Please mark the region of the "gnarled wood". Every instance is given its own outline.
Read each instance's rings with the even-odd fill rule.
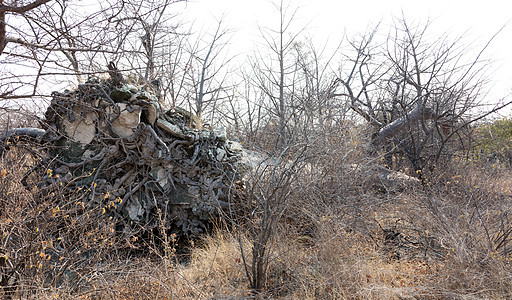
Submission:
[[[382,144],[385,141],[390,139],[397,135],[414,124],[422,120],[426,120],[435,118],[435,114],[433,110],[425,107],[421,105],[417,105],[414,109],[404,116],[401,117],[392,122],[378,131],[375,137],[372,142],[374,146]]]

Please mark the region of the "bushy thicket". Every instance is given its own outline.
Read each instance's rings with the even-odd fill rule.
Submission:
[[[375,176],[376,167],[381,163],[379,156],[371,157],[365,153],[366,135],[361,128],[347,125],[343,128],[327,128],[324,132],[333,138],[325,139],[321,136],[310,142],[301,155],[309,162],[296,172],[289,186],[285,205],[274,227],[265,251],[263,275],[258,291],[253,290],[247,272],[255,258],[252,249],[262,227],[265,213],[257,203],[266,195],[262,189],[239,194],[239,201],[252,211],[237,211],[236,226],[232,214],[226,214],[224,221],[216,224],[211,231],[185,244],[171,236],[155,235],[156,243],[147,243],[140,249],[132,249],[113,235],[107,218],[100,209],[91,209],[78,224],[71,216],[81,208],[79,195],[66,195],[66,205],[55,207],[51,200],[62,196],[57,194],[38,199],[38,190],[26,190],[20,183],[21,175],[35,163],[35,157],[21,146],[5,154],[0,164],[1,180],[2,283],[4,295],[22,298],[74,298],[91,299],[116,298],[133,299],[178,298],[182,299],[241,298],[256,297],[278,299],[396,299],[405,297],[428,298],[461,298],[477,295],[482,298],[506,299],[511,296],[510,242],[512,202],[512,183],[509,170],[457,159],[422,185],[390,186]],[[246,185],[253,188],[276,187],[272,182],[262,180]],[[260,139],[273,138],[262,133]]]

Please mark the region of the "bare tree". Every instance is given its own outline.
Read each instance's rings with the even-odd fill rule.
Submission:
[[[172,42],[177,33],[178,23],[173,21],[177,15],[169,13],[170,6],[175,3],[180,2],[180,0],[165,0],[161,1],[146,1],[142,2],[128,1],[123,1],[125,7],[116,18],[112,18],[111,22],[115,25],[112,31],[123,37],[119,42],[118,48],[125,50],[130,50],[124,57],[119,56],[115,59],[126,69],[132,70],[138,74],[139,78],[148,82],[156,79],[160,74],[164,61],[168,45]]]
[[[290,94],[292,96],[295,82],[294,80],[297,69],[293,54],[294,46],[298,39],[299,35],[303,32],[304,28],[292,33],[292,25],[297,13],[297,9],[290,11],[290,6],[285,6],[284,2],[280,1],[275,7],[278,13],[279,19],[278,29],[260,28],[261,35],[264,41],[269,53],[259,50],[256,57],[252,59],[253,77],[253,84],[259,88],[266,96],[269,102],[269,111],[277,120],[278,133],[279,137],[276,147],[284,149],[288,142],[287,125],[290,117],[289,110],[291,103]]]
[[[189,49],[190,60],[188,69],[186,73],[194,92],[193,97],[193,103],[191,103],[195,111],[196,115],[201,119],[206,109],[210,109],[210,114],[215,111],[214,106],[220,101],[228,97],[225,94],[227,75],[230,73],[227,67],[232,58],[224,56],[224,52],[229,41],[230,31],[223,27],[223,21],[221,18],[218,22],[213,34],[209,37],[201,36],[194,42],[190,44]]]
[[[3,56],[1,68],[4,74],[1,79],[0,84],[0,99],[12,98],[16,99],[18,97],[13,93],[24,85],[23,79],[18,78],[7,69],[5,69],[5,65],[9,63],[17,63],[31,57],[31,52],[26,55],[13,55],[9,53],[11,49],[5,47],[9,44],[26,45],[26,41],[20,38],[19,32],[15,28],[6,23],[6,14],[12,14],[18,17],[28,13],[33,10],[51,1],[49,0],[38,0],[22,6],[18,6],[16,2],[5,5],[3,0],[0,3],[0,56]],[[31,93],[34,94],[35,90]]]
[[[420,177],[425,168],[432,169],[439,161],[440,157],[448,157],[457,149],[445,147],[450,143],[455,143],[457,135],[470,124],[510,103],[479,113],[474,110],[482,104],[482,93],[485,82],[484,73],[487,62],[481,59],[481,52],[471,59],[468,54],[468,48],[462,47],[461,39],[450,40],[447,36],[433,39],[428,36],[429,24],[413,26],[403,18],[398,20],[383,46],[374,44],[375,30],[352,44],[355,55],[349,63],[352,66],[340,74],[337,80],[344,92],[336,92],[334,96],[343,96],[350,102],[352,110],[364,118],[375,129],[371,141],[374,150],[383,147],[388,154],[386,163],[391,166],[393,162],[393,153],[400,157],[406,157],[414,170]]]
[[[13,1],[12,5],[7,4],[7,5],[4,4],[4,0],[0,0],[0,54],[4,53],[5,46],[9,43],[14,43],[25,44],[25,42],[19,38],[7,35],[6,25],[6,14],[23,14],[28,12],[42,5],[51,1],[52,0],[37,0],[25,5],[19,6],[17,5],[16,1]]]
[[[170,13],[170,6],[181,0],[167,0],[163,1],[138,2],[126,1],[126,9],[116,18],[111,21],[117,25],[118,35],[124,36],[122,50],[131,50],[116,58],[121,70],[132,70],[138,75],[138,79],[153,84],[162,91],[162,100],[171,107],[182,106],[189,106],[200,118],[211,103],[213,108],[209,111],[214,111],[213,106],[222,97],[223,87],[226,77],[225,69],[230,60],[223,56],[228,37],[229,31],[223,28],[220,20],[211,38],[204,35],[192,32],[188,25],[176,21],[176,14]]]
[[[104,70],[106,63],[111,57],[124,53],[125,49],[117,45],[122,43],[117,34],[113,34],[110,28],[112,18],[119,14],[126,8],[125,3],[120,1],[92,3],[85,7],[81,3],[62,0],[55,0],[52,4],[46,6],[45,11],[32,15],[25,15],[26,22],[32,26],[38,28],[38,32],[33,32],[31,39],[39,41],[47,47],[35,46],[41,49],[51,52],[52,61],[47,67],[61,73],[68,73],[74,75],[78,83],[83,83],[85,75]],[[87,13],[82,12],[86,7],[95,9]]]
[[[295,75],[296,85],[290,98],[293,99],[290,109],[291,116],[290,121],[291,127],[306,141],[312,136],[318,136],[327,133],[327,129],[333,126],[339,126],[341,121],[345,118],[347,108],[342,101],[332,96],[333,92],[333,83],[336,77],[330,67],[339,53],[341,43],[333,50],[329,56],[325,59],[326,49],[317,49],[313,40],[309,38],[294,44],[296,66],[298,70]]]
[[[81,2],[57,0],[53,1],[36,1],[29,5],[15,9],[10,6],[5,6],[3,15],[7,12],[24,12],[12,18],[12,24],[3,24],[2,60],[1,94],[1,99],[20,99],[46,95],[37,89],[43,84],[47,91],[51,85],[62,87],[72,81],[70,75],[75,77],[78,83],[83,81],[83,75],[96,73],[105,69],[107,57],[119,53],[121,48],[116,46],[119,36],[110,34],[109,27],[111,18],[117,15],[124,8],[124,2],[118,1],[96,3],[92,12],[85,13]],[[104,59],[98,64],[100,55]]]
[[[250,213],[243,222],[248,228],[240,226],[236,217],[228,218],[236,230],[236,234],[239,244],[246,274],[255,295],[261,292],[267,282],[268,268],[271,263],[276,234],[279,226],[279,222],[288,207],[292,194],[300,189],[296,180],[301,170],[308,161],[305,155],[306,145],[301,144],[285,149],[271,158],[263,160],[250,174],[249,186],[242,192],[245,204],[239,204]],[[243,238],[244,234],[250,238],[250,248],[246,247]],[[284,157],[291,158],[290,162]]]

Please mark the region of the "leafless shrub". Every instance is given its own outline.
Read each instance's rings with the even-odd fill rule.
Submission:
[[[242,201],[236,204],[242,206],[244,213],[240,217],[233,215],[228,218],[235,230],[240,249],[246,275],[255,294],[259,294],[268,282],[268,269],[271,263],[276,235],[280,220],[288,207],[293,196],[301,187],[297,184],[296,179],[307,160],[304,155],[305,149],[304,145],[285,149],[277,155],[264,160],[254,169],[249,172],[249,177],[243,190],[237,195]],[[243,236],[248,236],[250,243],[250,248],[243,242]]]
[[[120,247],[119,241],[115,238],[113,224],[102,212],[102,207],[84,207],[80,193],[66,193],[57,187],[51,191],[27,190],[21,185],[21,176],[37,163],[36,158],[22,149],[13,149],[3,156],[0,167],[4,184],[0,188],[2,212],[0,227],[2,234],[2,258],[1,262],[2,286],[5,296],[16,294],[23,297],[28,297],[40,289],[65,287],[76,291],[81,290],[94,273],[94,267],[109,256],[110,251]],[[47,170],[47,176],[52,176],[51,170]],[[86,214],[81,212],[87,210]]]

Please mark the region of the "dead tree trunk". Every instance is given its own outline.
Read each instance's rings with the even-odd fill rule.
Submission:
[[[432,109],[419,104],[411,111],[407,114],[401,117],[390,123],[378,131],[372,140],[372,146],[379,146],[384,142],[392,138],[419,121],[424,120],[434,119],[436,115]]]

